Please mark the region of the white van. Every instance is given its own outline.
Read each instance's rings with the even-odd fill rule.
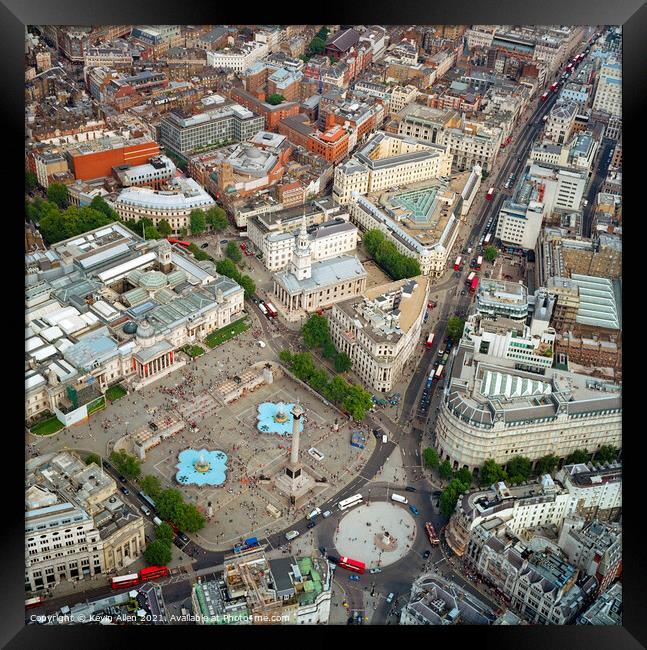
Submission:
[[[306,514],[306,519],[310,520],[311,519],[315,518],[317,515],[321,514],[321,511],[317,506],[314,510],[307,515]]]
[[[385,444],[388,442],[388,438],[386,434],[383,434],[382,437],[382,443]]]
[[[398,494],[394,493],[391,495],[391,499],[396,502],[398,502],[404,504],[408,504],[408,500],[404,497]]]
[[[151,516],[151,512],[146,506],[142,505],[141,508],[142,512],[147,516]]]
[[[289,541],[293,540],[294,539],[300,535],[299,531],[293,530],[285,534],[285,538]]]
[[[153,517],[153,523],[158,526],[159,526],[162,524],[162,520],[158,517],[157,516]]]

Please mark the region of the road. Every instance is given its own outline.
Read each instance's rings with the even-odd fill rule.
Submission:
[[[597,195],[606,178],[610,164],[611,154],[616,143],[612,140],[608,138],[603,138],[602,145],[598,153],[593,176],[590,180],[587,195],[586,194],[587,205],[584,210],[582,228],[582,236],[587,238],[591,236],[593,213],[594,215],[595,202]]]

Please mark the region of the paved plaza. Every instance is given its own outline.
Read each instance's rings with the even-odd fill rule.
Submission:
[[[341,519],[334,537],[335,547],[340,554],[365,563],[368,568],[389,566],[399,560],[408,553],[415,539],[416,529],[415,521],[406,506],[390,502],[380,501],[362,505],[353,509]],[[390,542],[385,540],[385,533],[388,533]]]
[[[225,406],[215,390],[223,381],[241,374],[253,364],[271,359],[273,353],[254,344],[259,339],[249,330],[141,391],[127,395],[87,422],[47,438],[29,436],[40,453],[68,448],[107,456],[114,447],[127,449],[128,435],[170,414],[186,423],[182,431],[148,451],[142,466],[142,474],[158,475],[164,487],[176,487],[206,514],[210,503],[214,514],[196,537],[199,544],[212,550],[225,549],[246,536],[261,535],[283,528],[304,515],[313,504],[337,492],[359,472],[374,450],[375,438],[369,434],[364,451],[350,445],[351,432],[355,429],[337,410],[326,404],[306,388],[286,375]],[[300,460],[318,482],[311,499],[297,511],[289,511],[286,497],[275,490],[269,478],[282,468],[289,455],[290,439],[277,434],[260,432],[257,428],[257,406],[265,402],[301,402],[306,411],[304,431],[301,437]],[[228,458],[226,483],[217,487],[180,486],[174,481],[179,452],[188,448],[224,451]],[[281,513],[279,518],[269,512],[268,503]],[[339,431],[334,431],[335,419],[339,424]],[[307,452],[314,447],[320,455]]]

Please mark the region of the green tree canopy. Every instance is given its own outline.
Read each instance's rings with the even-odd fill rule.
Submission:
[[[469,486],[472,481],[472,475],[468,468],[463,467],[457,471],[454,475],[455,478],[459,480],[463,484]]]
[[[33,192],[38,186],[38,182],[37,175],[33,172],[29,170],[25,170],[25,192]]]
[[[170,546],[172,544],[175,537],[175,533],[169,524],[164,522],[158,526],[155,531],[155,535],[156,539],[160,540],[164,543]]]
[[[376,229],[373,229],[366,232],[364,236],[364,244],[367,251],[373,258],[376,262],[382,268],[395,280],[412,277],[420,275],[420,267],[418,261],[413,258],[403,255],[398,251],[393,242],[387,240],[382,232]]]
[[[51,183],[47,190],[47,198],[54,203],[60,208],[64,208],[68,204],[69,198],[69,193],[66,185],[59,183]]]
[[[489,486],[494,483],[507,480],[507,474],[503,467],[495,462],[493,459],[487,459],[484,463],[480,471],[480,479],[481,483]]]
[[[497,257],[499,252],[498,249],[494,246],[487,246],[484,251],[484,255],[485,259],[489,262],[493,262],[496,258]]]
[[[228,225],[228,221],[225,210],[218,206],[213,206],[207,210],[205,214],[206,222],[216,231],[222,231],[226,229]]]
[[[326,396],[332,403],[342,403],[348,392],[350,387],[348,382],[342,376],[335,376],[329,383]]]
[[[312,39],[309,45],[309,52],[313,54],[320,54],[324,52],[325,48],[325,42],[322,38],[316,37]]]
[[[121,450],[119,451],[113,451],[110,455],[110,461],[119,473],[130,479],[134,479],[138,478],[141,472],[141,462],[134,456],[129,454]]]
[[[515,484],[525,483],[529,478],[532,472],[532,462],[529,458],[521,456],[516,456],[511,458],[507,465],[507,470],[510,483]]]
[[[205,518],[202,514],[196,507],[194,504],[187,503],[183,503],[180,509],[180,514],[181,528],[190,533],[195,533],[204,527],[205,523]]]
[[[139,484],[143,492],[150,496],[154,501],[161,492],[162,488],[160,481],[158,477],[154,475],[146,475],[139,480]]]
[[[266,102],[272,105],[278,105],[285,101],[285,97],[282,95],[278,93],[273,93],[268,96]]]
[[[205,231],[206,227],[206,220],[205,213],[201,210],[195,209],[190,212],[190,229],[192,235],[196,235],[200,234]]]
[[[163,237],[168,237],[173,233],[172,228],[170,224],[166,219],[161,219],[158,224],[158,228],[159,234]]]
[[[342,373],[346,372],[351,369],[352,365],[352,360],[347,354],[342,352],[336,355],[334,361],[334,367],[337,372]]]
[[[171,488],[160,491],[155,500],[156,506],[161,519],[167,520],[172,522],[179,526],[178,519],[181,518],[181,514],[180,510],[183,503],[183,499],[181,494],[178,490]]]
[[[426,448],[423,452],[423,458],[425,466],[432,469],[437,469],[440,463],[439,458],[437,451],[433,448]]]
[[[144,558],[149,566],[166,566],[171,561],[172,555],[170,545],[159,539],[155,539],[147,546],[144,552]]]
[[[462,483],[459,479],[453,479],[444,490],[440,498],[440,507],[442,514],[448,517],[452,515],[456,506],[459,496],[469,489],[469,484]]]
[[[326,342],[330,341],[328,322],[327,318],[317,314],[312,314],[302,328],[302,335],[307,346],[311,348],[316,348],[323,347]]]
[[[539,475],[543,475],[548,473],[552,473],[559,463],[559,457],[555,455],[549,454],[542,457],[537,461],[535,471]]]
[[[615,461],[618,457],[619,449],[611,445],[603,445],[596,451],[595,455],[594,460],[599,463],[607,463]]]
[[[226,247],[225,253],[227,257],[237,264],[242,258],[242,254],[240,249],[236,242],[232,241],[229,241]]]
[[[293,355],[288,349],[283,349],[279,354],[279,358],[281,362],[289,366],[290,366],[292,361]]]
[[[291,367],[292,372],[300,379],[307,382],[315,369],[314,362],[310,353],[306,352],[296,353],[293,357]]]
[[[578,449],[571,453],[565,460],[565,464],[570,464],[587,463],[590,461],[591,455],[586,449]]]
[[[235,276],[239,275],[239,272],[232,260],[228,259],[219,260],[216,264],[216,269],[219,274],[235,279]]]
[[[324,358],[329,359],[334,359],[337,354],[336,349],[331,339],[329,339],[324,342],[322,352]]]
[[[325,369],[321,368],[316,368],[311,375],[309,383],[312,388],[321,394],[324,394],[328,386],[330,379],[330,375]]]
[[[445,460],[440,464],[439,469],[440,476],[444,479],[448,479],[452,477],[453,473],[451,465],[449,461]]]
[[[100,458],[97,454],[93,453],[91,453],[86,457],[85,461],[86,465],[89,465],[93,463],[101,467],[102,463]]]
[[[114,221],[118,220],[118,215],[116,211],[110,207],[102,196],[97,196],[92,199],[89,207],[102,213],[107,217]]]
[[[458,342],[462,336],[464,328],[465,322],[464,320],[456,316],[451,316],[448,320],[446,331],[447,335],[451,337],[454,342]]]
[[[347,393],[343,400],[342,405],[345,410],[348,411],[353,419],[358,422],[364,419],[364,418],[373,405],[371,395],[360,386],[355,384],[349,386]]]
[[[256,287],[255,283],[251,277],[247,275],[242,275],[238,281],[238,283],[242,286],[244,290],[244,294],[245,298],[247,298],[254,295],[256,291]]]

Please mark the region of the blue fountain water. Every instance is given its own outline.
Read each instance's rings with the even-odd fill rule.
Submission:
[[[267,403],[262,403],[258,406],[257,425],[258,430],[264,433],[277,433],[281,435],[292,434],[293,418],[291,411],[295,404],[291,403]],[[279,412],[285,413],[289,418],[283,423],[276,422],[273,417]],[[300,425],[300,432],[303,432],[303,421],[301,418]]]
[[[180,452],[178,458],[176,479],[180,484],[204,486],[204,485],[217,486],[221,485],[225,482],[227,467],[227,455],[221,451],[209,451],[205,449],[199,450],[189,448]],[[208,463],[209,467],[208,471],[204,472],[198,471],[195,466],[198,461]]]

